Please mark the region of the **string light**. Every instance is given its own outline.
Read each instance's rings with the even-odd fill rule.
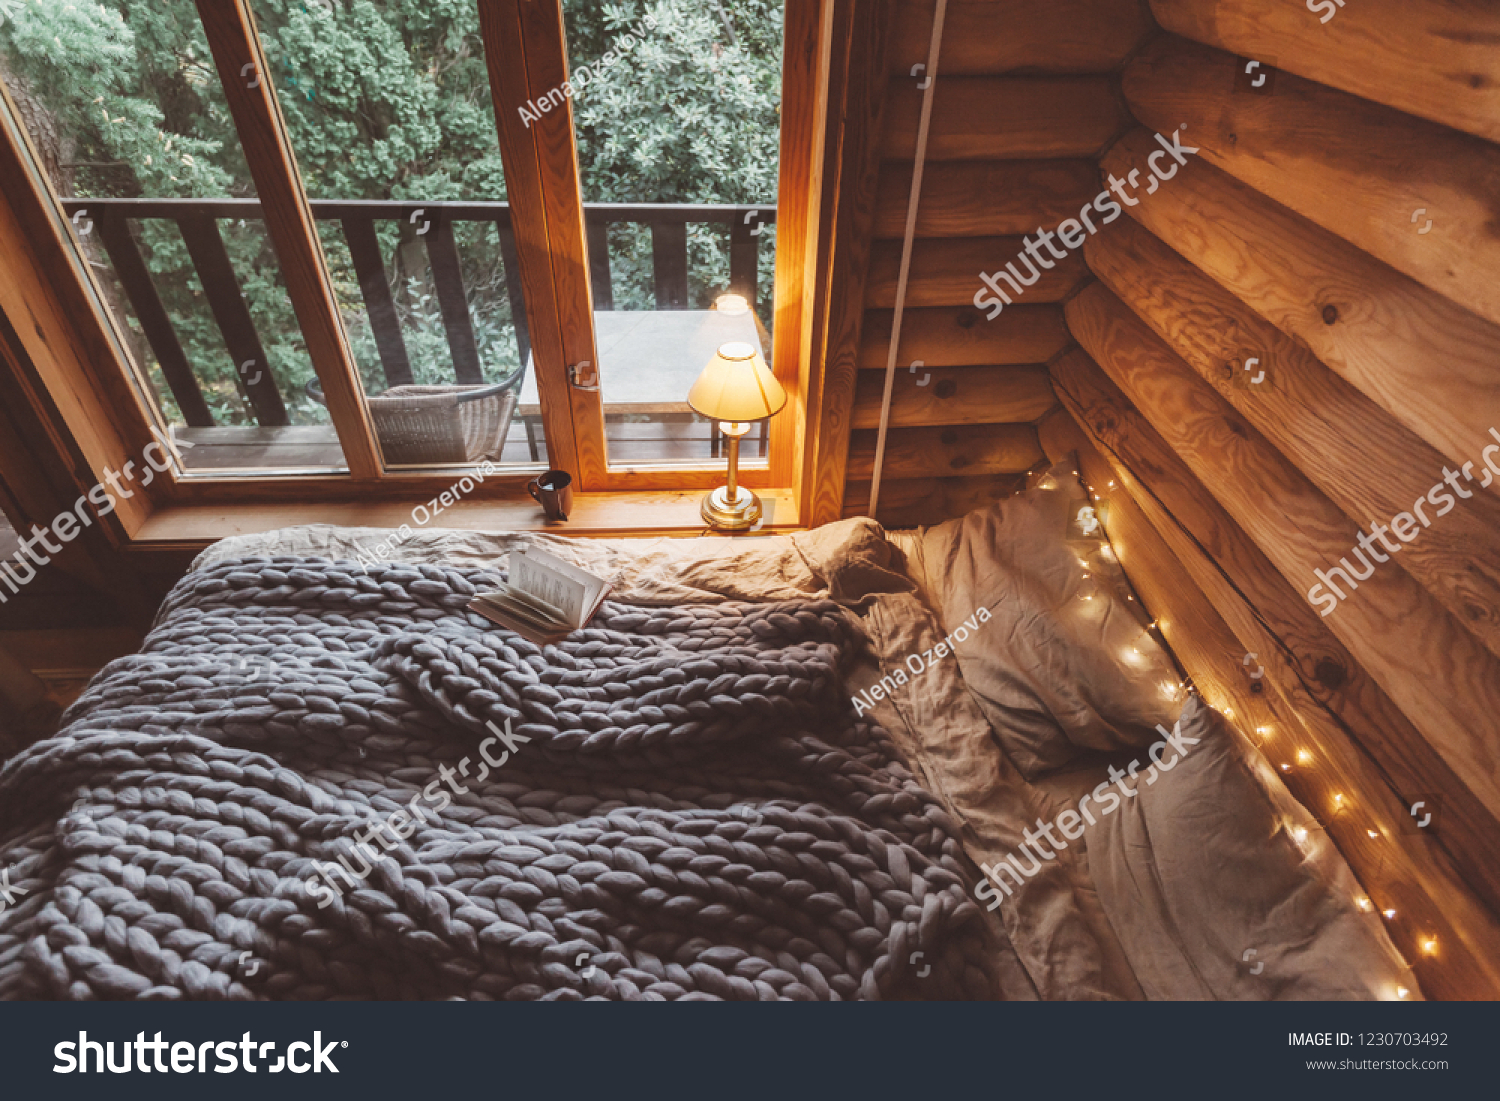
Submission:
[[[1234,709],[1231,707],[1226,707],[1223,712],[1225,717],[1232,720],[1234,717]]]
[[[1299,826],[1293,828],[1291,832],[1294,839],[1299,845],[1306,841],[1309,832],[1303,827]]]
[[[1297,754],[1297,760],[1299,764],[1306,765],[1312,761],[1312,756],[1310,752],[1305,749],[1300,749]]]
[[[1362,912],[1368,913],[1373,911],[1373,904],[1369,898],[1364,896],[1360,896],[1355,900],[1357,908]]]
[[[1398,912],[1394,909],[1386,909],[1382,911],[1383,916],[1388,920],[1393,920]]]
[[[1373,839],[1378,839],[1380,835],[1376,830],[1372,829],[1367,829],[1367,836]]]
[[[1409,990],[1399,985],[1396,989],[1397,996],[1399,1000],[1406,1000],[1409,998],[1410,994]]]
[[[1280,766],[1283,772],[1290,772],[1292,768],[1291,764],[1287,763],[1282,763]]]
[[[1261,726],[1257,728],[1257,734],[1263,738],[1267,738],[1271,736],[1273,732],[1271,726]]]
[[[1422,941],[1421,947],[1423,952],[1428,955],[1435,955],[1438,947],[1438,943],[1435,937],[1429,937]]]

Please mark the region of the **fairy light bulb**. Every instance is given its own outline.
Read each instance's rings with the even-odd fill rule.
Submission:
[[[1382,914],[1386,920],[1393,920],[1398,912],[1394,908],[1382,910]]]
[[[1305,749],[1300,749],[1297,754],[1297,760],[1299,764],[1306,765],[1312,761],[1312,756],[1310,752]]]
[[[1291,830],[1292,837],[1299,845],[1305,842],[1308,836],[1308,832],[1305,827],[1297,826]]]
[[[1355,900],[1357,908],[1362,912],[1368,913],[1373,911],[1373,904],[1368,897],[1361,896]]]
[[[1290,772],[1292,767],[1289,763],[1283,763],[1279,766],[1283,772]]]
[[[1421,947],[1423,952],[1428,955],[1436,955],[1438,944],[1436,937],[1427,937],[1421,943]]]
[[[1378,839],[1380,835],[1375,829],[1367,829],[1367,836],[1372,839]]]
[[[1407,1000],[1410,996],[1410,991],[1403,986],[1398,986],[1396,989],[1397,998],[1400,1000]]]
[[[1263,738],[1266,738],[1271,736],[1273,732],[1271,726],[1261,726],[1257,728],[1257,734]]]

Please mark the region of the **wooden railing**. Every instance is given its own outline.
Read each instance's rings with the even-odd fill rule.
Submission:
[[[219,219],[260,219],[260,202],[254,199],[66,199],[62,206],[80,233],[96,231],[188,426],[208,427],[216,424],[175,328],[159,296],[130,225],[132,220],[158,219],[176,222],[258,424],[265,426],[287,425],[289,418],[218,226]],[[509,205],[505,202],[425,203],[366,200],[313,200],[309,203],[317,221],[339,221],[350,252],[387,386],[410,384],[414,379],[374,225],[382,220],[420,223],[457,383],[478,385],[484,381],[453,230],[454,222],[492,222],[498,231],[503,271],[522,364],[529,360],[530,346]],[[659,311],[688,308],[687,223],[718,223],[730,228],[730,290],[755,303],[759,284],[760,225],[775,223],[775,206],[643,204],[583,204],[594,309],[612,310],[614,301],[607,241],[608,226],[618,223],[647,224],[651,227],[655,306]]]

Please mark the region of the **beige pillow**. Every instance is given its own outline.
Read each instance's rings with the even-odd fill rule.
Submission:
[[[924,532],[916,549],[916,570],[947,634],[962,636],[953,647],[963,676],[1006,754],[1028,780],[1074,762],[1087,751],[1116,751],[1150,744],[1157,723],[1169,724],[1177,717],[1179,677],[1166,653],[1147,630],[1145,611],[1132,600],[1117,563],[1102,540],[1068,542],[1069,522],[1089,501],[1070,464],[1060,464],[1039,481],[1040,486]],[[986,608],[987,622],[975,613]]]
[[[1354,900],[1363,894],[1341,854],[1253,747],[1215,711],[1192,696],[1177,727],[1180,745],[1159,754],[1170,767],[1149,784],[1143,771],[1131,796],[1087,831],[1090,868],[1101,900],[1143,989],[1152,999],[1283,1000],[1312,999],[1396,999],[1404,987],[1412,1000],[1420,997],[1418,984],[1389,939],[1378,913],[1362,913]]]

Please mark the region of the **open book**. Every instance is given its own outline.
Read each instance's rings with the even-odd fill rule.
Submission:
[[[610,590],[610,585],[602,578],[573,566],[537,548],[511,551],[509,558],[509,583],[496,590],[480,593],[466,606],[472,611],[540,645],[553,642],[586,625],[597,611]]]

